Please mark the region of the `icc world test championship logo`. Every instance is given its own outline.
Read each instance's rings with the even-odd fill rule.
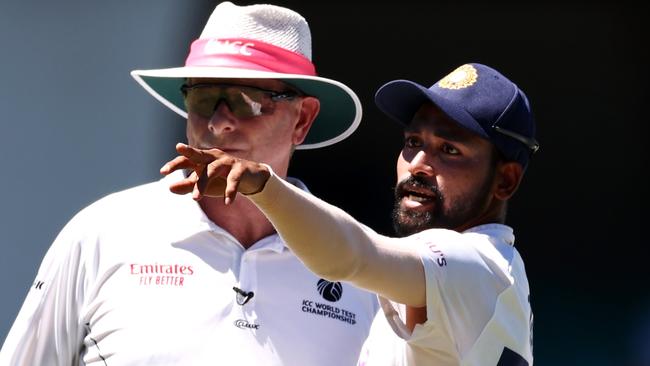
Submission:
[[[320,279],[317,284],[317,288],[322,297],[327,300],[331,302],[335,302],[341,299],[343,291],[343,288],[340,282],[330,282],[324,279]]]

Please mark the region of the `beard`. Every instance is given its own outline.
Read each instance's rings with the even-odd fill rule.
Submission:
[[[399,182],[395,189],[395,201],[392,214],[393,226],[396,234],[402,238],[432,228],[440,228],[453,230],[462,226],[483,213],[487,205],[495,173],[493,169],[487,178],[483,181],[478,189],[470,191],[458,197],[451,199],[438,189],[438,187],[428,182],[424,178],[417,176],[411,176]],[[432,209],[428,211],[413,210],[402,208],[400,204],[403,197],[408,194],[404,187],[406,186],[420,188],[430,191],[433,195],[433,201]]]

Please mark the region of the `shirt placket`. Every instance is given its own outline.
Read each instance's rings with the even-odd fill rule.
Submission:
[[[257,279],[256,260],[258,254],[256,250],[247,250],[241,256],[239,266],[238,282],[234,284],[234,288],[235,314],[235,325],[240,328],[255,331],[259,325],[256,310],[256,302]]]

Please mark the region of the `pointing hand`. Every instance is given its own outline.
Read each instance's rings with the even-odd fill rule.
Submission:
[[[237,192],[247,195],[261,191],[266,183],[270,176],[269,168],[263,164],[235,157],[217,149],[198,149],[179,142],[176,146],[176,150],[180,155],[165,164],[160,170],[161,174],[167,175],[179,169],[189,169],[193,172],[183,179],[170,185],[170,191],[177,194],[186,194],[192,192],[193,199],[200,200],[203,196],[216,197],[224,196],[224,202],[228,204],[234,200]]]

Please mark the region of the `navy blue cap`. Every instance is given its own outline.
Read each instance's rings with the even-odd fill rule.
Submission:
[[[394,80],[380,87],[375,96],[376,105],[390,117],[404,125],[409,124],[417,111],[423,103],[430,101],[456,122],[493,143],[500,152],[509,160],[519,162],[523,167],[527,166],[530,156],[539,149],[539,145],[535,139],[535,121],[526,95],[511,81],[493,68],[478,63],[469,63],[461,66],[428,88],[407,80]]]

